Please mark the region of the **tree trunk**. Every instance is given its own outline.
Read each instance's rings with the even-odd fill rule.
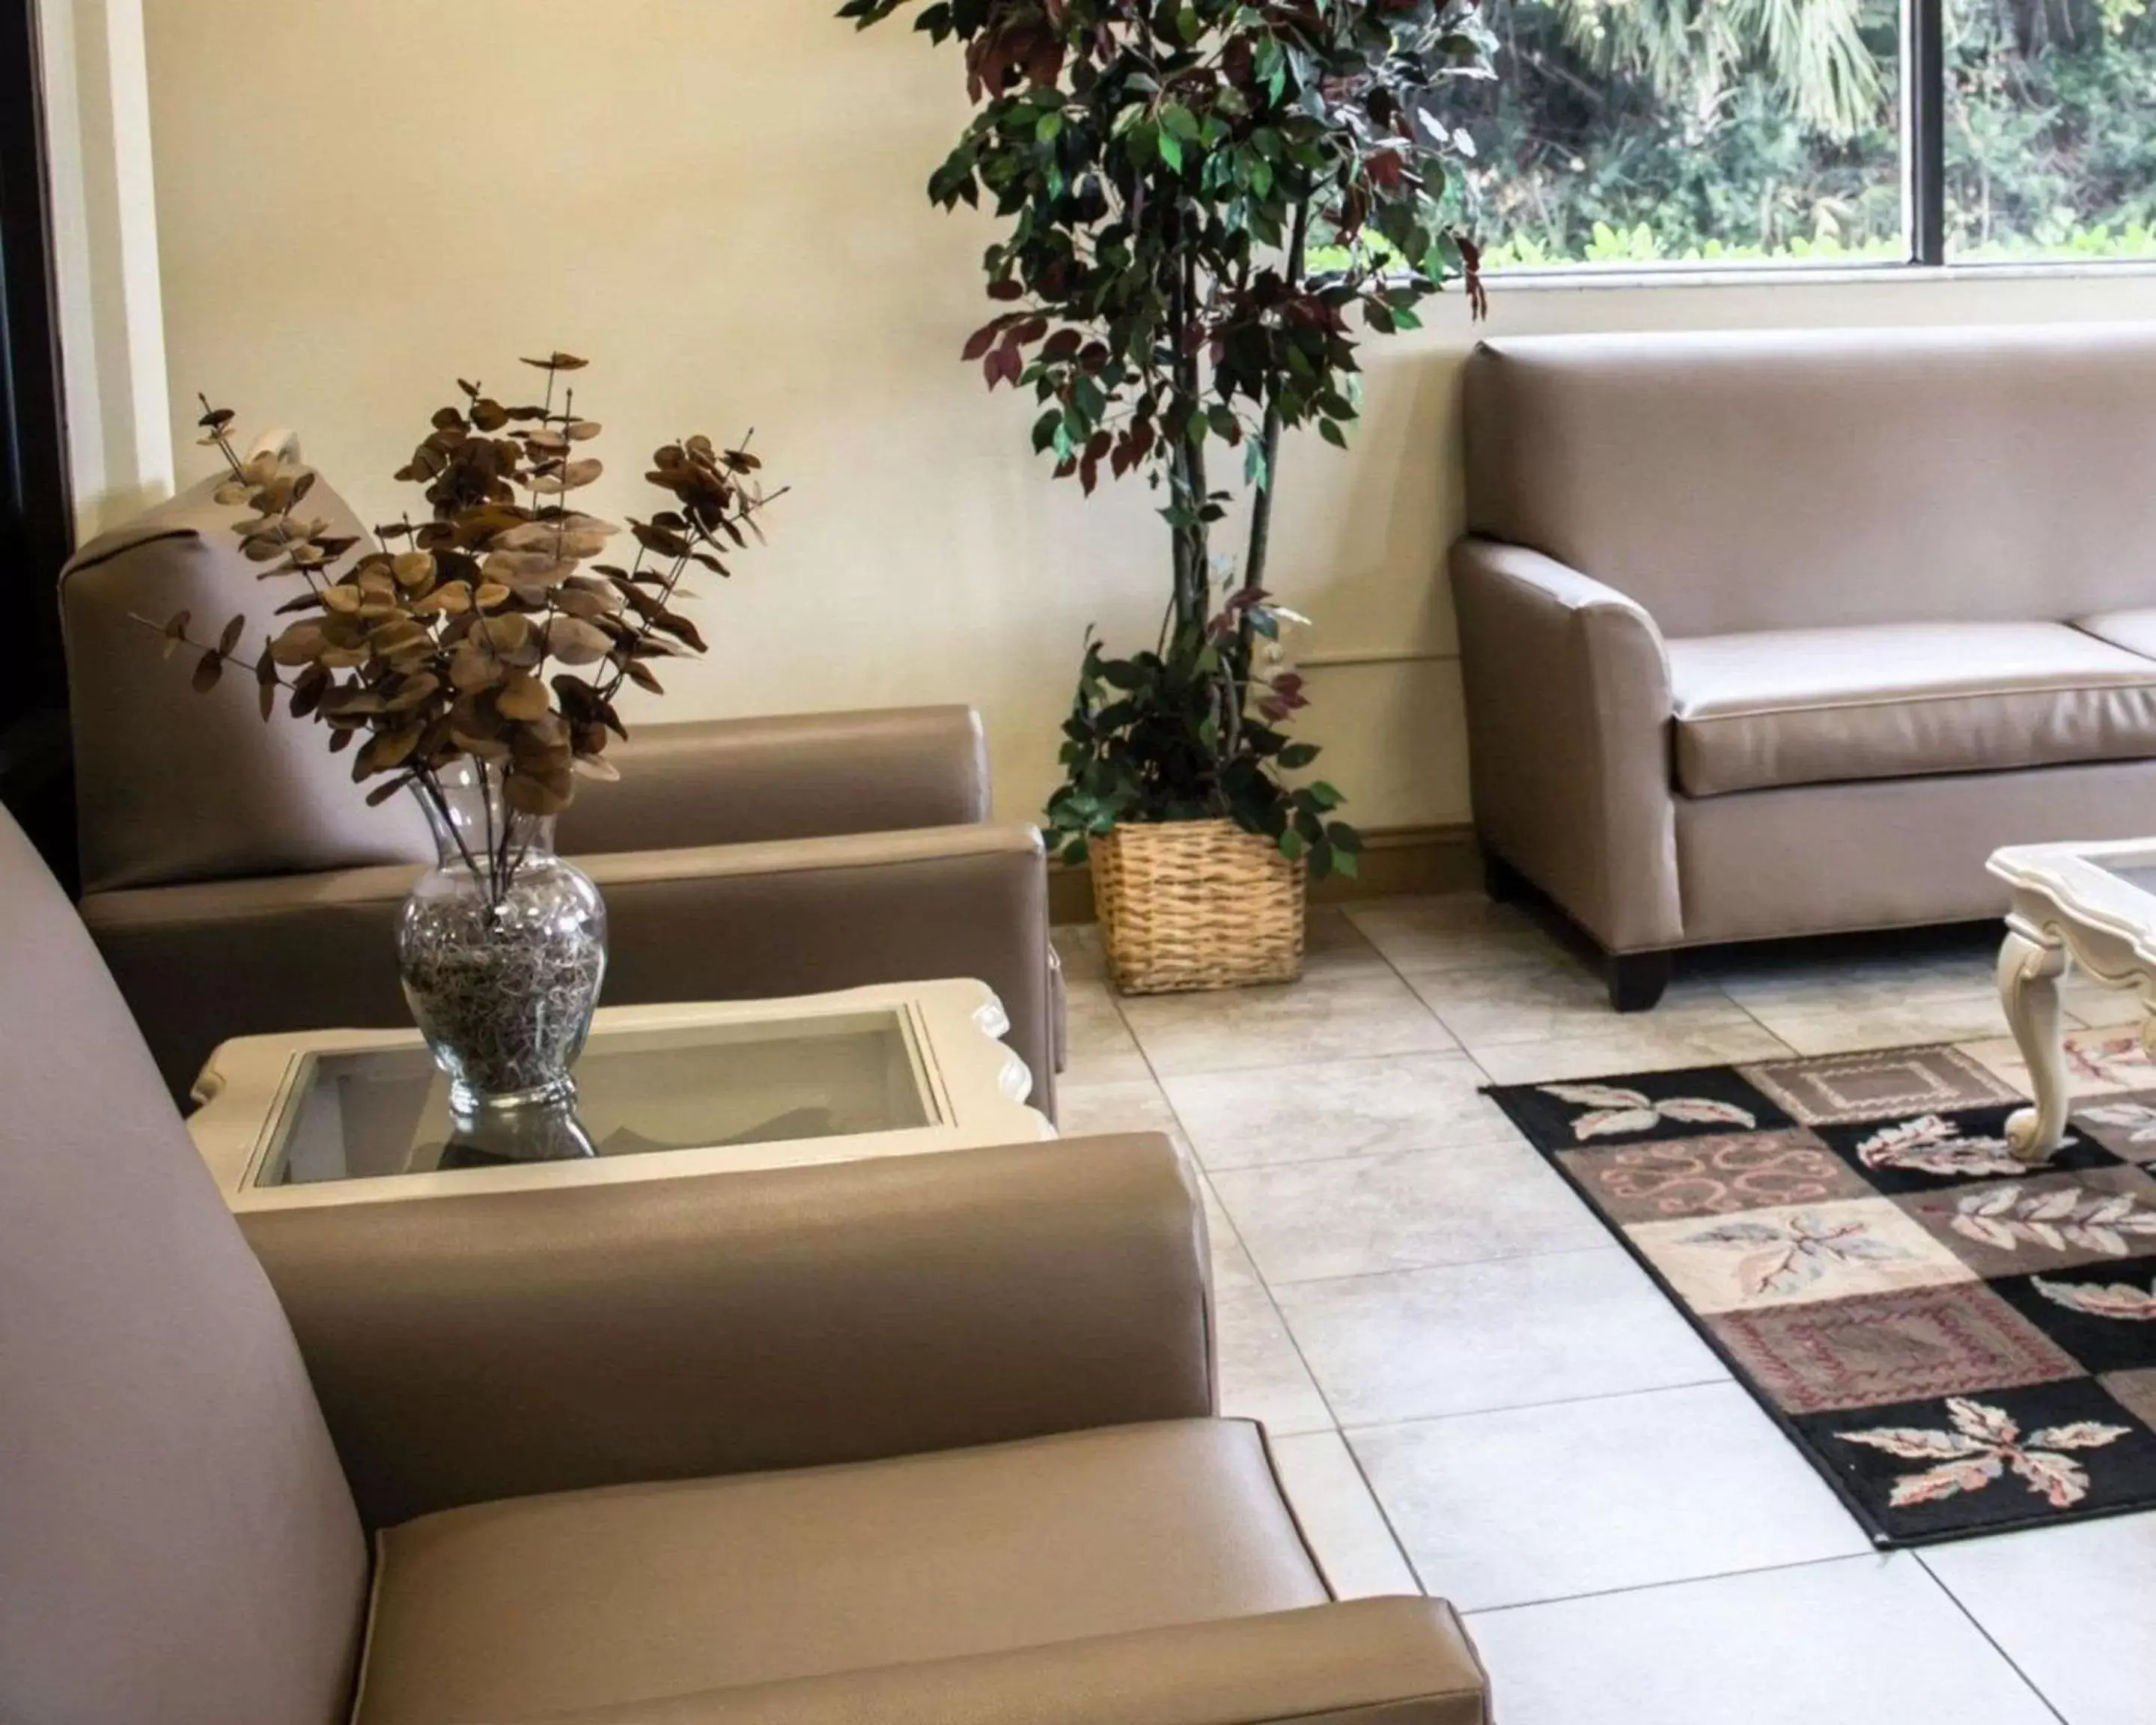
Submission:
[[[1281,428],[1276,382],[1268,398],[1260,444],[1264,469],[1261,485],[1253,501],[1248,545],[1242,574],[1242,585],[1254,591],[1262,588],[1269,556],[1270,521]],[[1286,276],[1291,290],[1300,289],[1304,272],[1309,204],[1306,199],[1297,204],[1293,219]],[[1249,644],[1247,624],[1241,637],[1246,655]]]
[[[1204,473],[1202,448],[1187,428],[1172,438],[1169,452],[1170,500],[1173,507],[1186,519],[1173,527],[1174,590],[1169,646],[1187,640],[1190,629],[1202,621],[1206,583],[1206,534],[1200,517],[1204,504]],[[1194,265],[1187,254],[1173,265],[1169,287],[1170,316],[1168,338],[1173,344],[1172,369],[1175,392],[1186,403],[1196,401],[1197,367],[1188,339],[1196,321]]]
[[[1175,300],[1176,372],[1178,392],[1194,411],[1178,441],[1177,461],[1186,488],[1180,504],[1189,514],[1189,525],[1185,528],[1185,586],[1179,598],[1181,629],[1186,632],[1204,628],[1209,589],[1209,533],[1202,516],[1208,505],[1204,424],[1197,409],[1201,380],[1196,341],[1199,323],[1195,259],[1186,251],[1180,264]]]

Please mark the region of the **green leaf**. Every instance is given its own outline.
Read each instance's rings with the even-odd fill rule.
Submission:
[[[1159,157],[1173,171],[1180,172],[1183,165],[1183,154],[1181,141],[1164,130],[1158,134],[1157,146]]]
[[[1290,826],[1281,833],[1278,840],[1278,847],[1281,855],[1293,862],[1303,855],[1306,847],[1302,836]]]
[[[1285,770],[1295,770],[1308,765],[1317,758],[1320,752],[1318,746],[1306,742],[1293,742],[1281,748],[1276,757],[1279,765]]]
[[[1347,439],[1337,422],[1329,418],[1321,418],[1318,423],[1319,434],[1329,444],[1343,449],[1347,449]]]

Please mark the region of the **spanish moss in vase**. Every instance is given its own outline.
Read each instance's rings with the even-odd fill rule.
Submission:
[[[379,544],[335,535],[305,507],[315,474],[274,448],[242,457],[230,438],[231,411],[203,404],[203,444],[218,450],[230,474],[217,500],[250,511],[234,525],[244,557],[301,589],[279,606],[250,670],[265,721],[285,697],[290,716],[325,725],[331,752],[351,751],[354,781],[376,780],[370,804],[409,790],[427,813],[439,855],[400,912],[396,952],[408,1003],[436,1061],[448,1075],[459,1124],[491,1120],[490,1143],[574,1142],[572,1066],[589,1031],[606,966],[606,909],[592,880],[554,853],[555,822],[583,778],[617,778],[605,750],[627,731],[616,704],[628,689],[663,694],[657,665],[706,649],[696,625],[675,608],[693,567],[725,578],[767,502],[757,456],[696,434],[657,449],[644,477],[670,505],[628,525],[634,556],[608,551],[623,528],[578,506],[603,467],[588,451],[602,427],[579,413],[569,378],[586,361],[557,352],[523,363],[545,374],[544,396],[526,404],[459,380],[459,403],[441,408],[397,479],[422,488],[428,514],[376,528]],[[197,639],[184,610],[158,626],[168,650],[192,649],[194,687],[207,693],[240,656],[250,619],[233,616],[212,642]],[[567,1137],[543,1122],[568,1120]]]

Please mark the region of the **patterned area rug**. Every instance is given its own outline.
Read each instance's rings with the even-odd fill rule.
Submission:
[[[1489,1094],[1597,1211],[1882,1545],[1897,1547],[2156,1507],[2156,1089],[2090,1096],[2074,1111],[2069,1138],[2045,1165],[2024,1168],[2007,1151],[2003,1122],[2022,1098],[1993,1073],[1953,1047],[1924,1047],[1494,1088]]]

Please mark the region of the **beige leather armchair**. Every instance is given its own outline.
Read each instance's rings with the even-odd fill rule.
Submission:
[[[711,1178],[281,1212],[233,1221],[83,930],[18,831],[0,817],[0,1714],[15,1725],[1485,1725],[1485,1681],[1452,1612],[1422,1598],[1336,1604],[1277,1487],[1258,1427],[1217,1418],[1203,1209],[1188,1164],[1158,1136],[1092,1139]]]
[[[418,812],[399,801],[372,810],[311,726],[256,716],[251,684],[197,696],[136,619],[187,610],[211,626],[238,612],[264,626],[284,591],[257,583],[205,483],[83,549],[62,578],[62,604],[69,661],[85,892],[81,909],[176,1094],[184,1094],[218,1040],[265,1029],[405,1024],[390,934],[408,882],[434,853]],[[1034,1076],[1034,1104],[1052,1116],[1058,983],[1048,937],[1045,849],[1029,824],[989,823],[986,751],[977,716],[961,706],[638,726],[613,752],[621,783],[584,786],[561,822],[558,841],[597,880],[607,901],[612,941],[603,999],[613,1004],[774,996],[946,976],[978,977],[996,990],[1011,1021],[1008,1039]],[[309,501],[351,533],[365,531],[325,485]]]

